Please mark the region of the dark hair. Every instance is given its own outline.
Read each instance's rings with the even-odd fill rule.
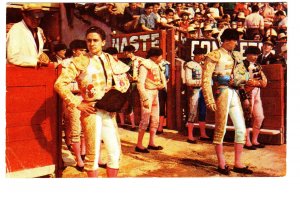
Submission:
[[[76,39],[74,40],[69,44],[69,48],[72,49],[87,49],[87,46],[85,41],[83,40]]]
[[[131,53],[135,52],[136,49],[135,48],[133,45],[128,45],[123,48],[123,52],[128,51],[129,52],[133,52]]]
[[[231,29],[227,28],[229,29],[225,29],[221,36],[221,41],[224,42],[226,40],[234,40],[238,41],[239,39],[239,35],[236,29]]]
[[[62,50],[67,49],[67,46],[65,44],[61,43],[54,45],[54,51],[56,52]]]
[[[95,26],[93,26],[89,28],[86,32],[86,36],[90,33],[95,33],[99,34],[99,35],[103,41],[104,40],[106,39],[106,35],[104,31],[104,30],[99,27]]]
[[[152,6],[154,6],[154,3],[145,3],[144,9],[145,8],[146,9]]]
[[[284,16],[285,15],[283,11],[281,10],[280,10],[276,12],[275,15],[276,16]]]
[[[249,54],[253,54],[257,55],[261,54],[261,52],[259,48],[255,46],[250,46],[248,47],[247,47],[244,54],[246,55]]]
[[[116,47],[110,47],[106,49],[103,51],[109,54],[112,55],[118,54],[118,51]]]
[[[157,47],[151,47],[148,52],[146,58],[154,57],[158,57],[158,56],[162,55],[162,49]]]
[[[198,47],[194,49],[193,53],[194,55],[205,54],[207,53],[207,48],[200,48]]]
[[[259,6],[257,5],[253,5],[252,8],[252,14],[254,12],[258,12],[259,10]]]
[[[169,8],[165,10],[165,14],[167,15],[172,12],[173,13],[175,12],[171,9]]]

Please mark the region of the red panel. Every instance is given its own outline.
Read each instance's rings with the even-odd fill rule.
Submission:
[[[45,109],[43,110],[36,111],[30,112],[10,113],[8,113],[6,114],[7,122],[7,127],[26,126],[28,126],[32,124],[38,124],[45,120],[46,115],[46,111]]]
[[[58,158],[58,151],[59,147],[57,139],[59,134],[57,122],[58,109],[57,96],[52,88],[57,77],[57,72],[52,68],[42,68],[38,69],[30,68],[24,68],[11,65],[7,65],[6,73],[7,77],[6,86],[7,89],[6,98],[6,154],[7,168],[8,172],[11,172],[49,165],[57,165]]]
[[[48,141],[44,139],[33,139],[29,140],[26,140],[9,143],[8,141],[6,144],[6,166],[8,172],[12,172],[22,170],[54,164],[56,160],[53,147],[55,147],[55,141]]]
[[[7,108],[7,113],[26,112],[33,112],[39,110],[45,110],[45,102],[44,102],[46,98],[46,87],[44,86],[34,86],[30,87],[8,87],[7,90],[7,104],[6,102]]]

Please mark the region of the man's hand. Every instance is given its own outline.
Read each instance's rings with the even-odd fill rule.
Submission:
[[[143,107],[149,109],[150,105],[148,98],[147,100],[143,101]]]
[[[89,103],[81,102],[80,105],[77,106],[78,109],[84,113],[89,114],[87,115],[94,114],[96,113],[96,109],[93,107],[92,103]]]
[[[246,84],[248,86],[256,87],[260,87],[260,83],[259,80],[255,79],[249,79]]]
[[[210,103],[212,104],[208,104],[207,107],[208,109],[212,111],[216,111],[216,107],[217,108],[215,103]]]

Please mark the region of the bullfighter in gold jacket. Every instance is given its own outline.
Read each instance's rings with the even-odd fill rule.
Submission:
[[[129,67],[121,62],[116,60],[110,55],[102,52],[102,48],[105,44],[105,33],[100,27],[90,27],[86,33],[86,39],[89,52],[86,56],[75,57],[70,65],[60,75],[55,84],[55,90],[57,91],[69,108],[73,108],[77,107],[81,112],[81,117],[82,127],[86,140],[86,156],[84,168],[86,170],[89,177],[98,177],[98,161],[100,149],[101,138],[103,138],[104,143],[108,151],[108,161],[106,171],[108,177],[116,177],[118,172],[121,150],[116,121],[115,117],[116,113],[112,112],[108,112],[101,109],[96,109],[95,106],[96,100],[100,100],[108,90],[114,88],[122,92],[126,92],[130,85],[126,73],[128,71]],[[83,101],[75,96],[67,86],[75,79],[78,83],[79,88]]]
[[[253,171],[244,166],[241,161],[241,157],[245,140],[245,136],[246,130],[242,107],[237,90],[239,86],[245,83],[248,77],[245,67],[243,65],[241,54],[233,51],[236,46],[238,38],[238,32],[233,29],[226,29],[221,36],[222,46],[218,49],[208,54],[203,67],[203,76],[202,85],[204,98],[208,109],[215,111],[215,127],[213,144],[215,144],[215,148],[218,160],[218,172],[222,174],[228,175],[230,172],[229,166],[226,165],[225,158],[223,154],[223,141],[226,129],[227,119],[229,114],[234,125],[235,129],[234,147],[235,151],[235,159],[233,171],[240,173],[251,174]],[[211,79],[213,79],[215,89],[214,96],[213,96],[211,84]]]

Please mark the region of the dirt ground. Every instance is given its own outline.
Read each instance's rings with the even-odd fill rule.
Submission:
[[[163,134],[156,137],[156,145],[160,145],[165,148],[159,152],[153,150],[149,153],[138,153],[134,151],[135,146],[137,139],[137,131],[131,131],[120,128],[119,132],[122,146],[122,155],[120,164],[119,177],[179,177],[219,177],[225,176],[216,172],[217,160],[215,154],[214,147],[210,142],[198,141],[198,144],[190,144],[186,142],[187,137],[177,131],[165,129]],[[278,177],[285,176],[286,172],[286,144],[282,145],[267,145],[264,149],[250,150],[244,150],[242,160],[247,165],[255,172],[251,175],[247,175],[231,172],[230,177],[241,177],[245,176],[252,177]],[[74,178],[87,177],[86,173],[78,171],[72,166],[76,165],[74,158],[64,145],[63,148],[63,155],[66,167],[62,175],[63,178]],[[234,153],[233,143],[229,141],[224,142],[224,151],[227,164],[233,169]],[[99,167],[99,177],[106,177],[105,169]],[[144,146],[148,146],[149,132],[144,135]],[[106,162],[106,151],[104,146],[102,158]]]

